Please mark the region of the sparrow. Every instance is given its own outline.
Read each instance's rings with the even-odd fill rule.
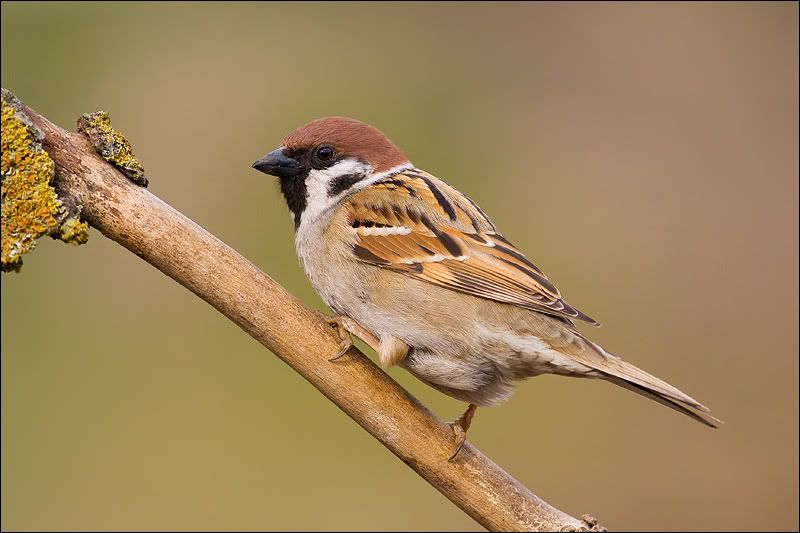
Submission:
[[[597,321],[567,303],[549,278],[497,230],[496,226],[475,202],[439,178],[419,168],[378,129],[349,117],[329,117],[311,121],[287,135],[278,147],[253,163],[252,168],[276,177],[294,223],[296,251],[304,271],[321,298],[336,314],[328,321],[337,328],[343,341],[339,357],[351,346],[351,332],[374,349],[383,367],[398,365],[441,392],[469,404],[465,413],[451,424],[455,437],[452,461],[462,446],[477,406],[494,406],[509,398],[516,381],[543,374],[602,379],[643,395],[713,428],[719,425],[708,408],[683,392],[597,345],[577,330],[576,321],[598,326]]]

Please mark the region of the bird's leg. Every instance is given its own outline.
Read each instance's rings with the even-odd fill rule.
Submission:
[[[379,350],[380,343],[379,339],[354,320],[344,315],[336,315],[331,317],[324,317],[327,323],[336,329],[341,340],[340,351],[329,361],[335,361],[344,355],[352,346],[352,342],[351,333],[358,337],[375,350]]]
[[[463,446],[466,439],[466,433],[470,426],[475,412],[478,406],[474,404],[469,404],[467,410],[457,419],[449,424],[453,430],[455,435],[455,448],[448,461],[452,462],[458,454]]]

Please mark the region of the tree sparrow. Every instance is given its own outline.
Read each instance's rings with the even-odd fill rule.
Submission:
[[[375,349],[383,366],[400,365],[431,386],[470,405],[466,412],[452,424],[457,439],[452,458],[459,452],[477,406],[494,406],[510,397],[515,382],[541,373],[604,379],[652,399],[714,428],[719,422],[709,409],[678,389],[632,365],[587,339],[575,326],[575,320],[598,326],[596,321],[565,302],[556,286],[500,233],[484,212],[470,199],[435,176],[417,168],[380,130],[351,118],[331,117],[312,121],[286,136],[279,147],[252,164],[255,169],[277,177],[294,222],[296,251],[311,284],[337,316],[330,320],[343,336],[342,355],[351,345],[350,331]]]

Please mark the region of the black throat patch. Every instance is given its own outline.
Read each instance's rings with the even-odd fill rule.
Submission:
[[[306,178],[308,174],[307,171],[296,176],[285,178],[280,178],[280,188],[288,207],[293,214],[295,229],[299,228],[302,214],[307,206],[307,195]]]

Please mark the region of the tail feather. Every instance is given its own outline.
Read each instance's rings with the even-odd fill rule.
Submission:
[[[605,357],[601,364],[590,364],[590,366],[599,372],[601,378],[644,396],[684,414],[710,427],[717,428],[723,422],[710,414],[710,409],[693,398],[684,393],[677,388],[612,354],[592,342],[592,347]]]
[[[723,422],[709,414],[709,409],[701,404],[697,407],[683,403],[665,395],[655,390],[618,377],[608,376],[606,380],[650,399],[686,415],[709,427],[718,428]]]
[[[682,404],[685,404],[697,410],[709,413],[710,409],[688,395],[666,382],[650,374],[630,363],[612,355],[613,359],[605,365],[596,369],[604,373],[614,377],[620,378],[626,381],[652,391],[659,395]]]

